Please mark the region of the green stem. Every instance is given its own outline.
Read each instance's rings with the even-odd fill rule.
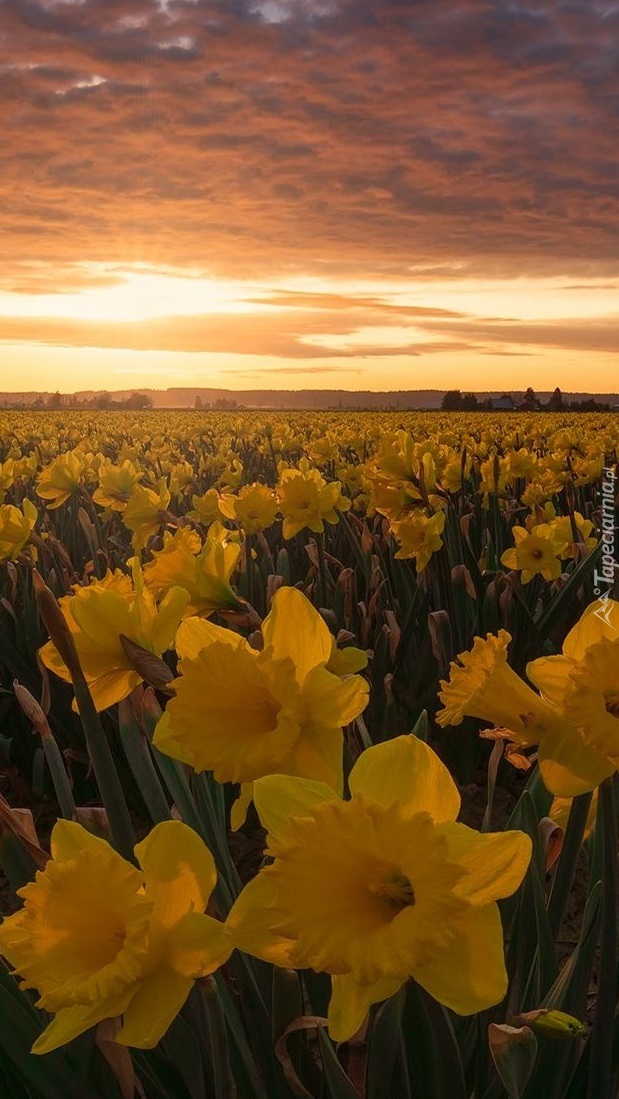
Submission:
[[[247,598],[252,607],[254,606],[255,593],[254,586],[254,566],[252,554],[252,545],[253,539],[251,533],[246,533],[245,537],[244,546],[245,562],[247,586]]]
[[[570,811],[562,849],[557,867],[548,905],[548,915],[551,928],[555,939],[561,925],[582,845],[584,833],[591,803],[592,793],[587,793],[574,798]]]
[[[613,1094],[613,1038],[616,991],[617,951],[617,828],[613,792],[613,779],[609,778],[600,785],[599,794],[598,827],[603,827],[603,899],[600,950],[600,967],[595,1018],[591,1038],[587,1099],[599,1099]]]
[[[88,752],[91,759],[97,783],[109,821],[114,846],[121,855],[130,862],[135,863],[133,849],[136,842],[135,832],[110,748],[86,682],[82,675],[73,677],[73,684],[77,706],[84,732]]]
[[[324,545],[324,533],[317,533],[316,538],[319,572],[319,590],[316,601],[318,606],[326,606],[328,592],[326,563]]]

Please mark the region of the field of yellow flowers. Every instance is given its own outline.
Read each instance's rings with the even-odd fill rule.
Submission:
[[[619,1087],[617,827],[619,753],[618,416],[561,414],[145,412],[0,412],[0,912],[0,1095],[17,1099],[613,1099]]]

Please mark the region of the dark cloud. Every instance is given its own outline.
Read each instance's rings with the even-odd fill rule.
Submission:
[[[18,260],[60,264],[88,261],[202,266],[221,276],[272,278],[298,273],[370,278],[447,270],[493,277],[549,274],[615,278],[619,261],[619,162],[615,153],[619,111],[619,10],[615,4],[580,0],[524,4],[505,0],[298,0],[294,4],[268,0],[82,0],[5,0],[0,6],[0,97],[3,108],[3,141],[0,150],[0,234],[4,259],[0,282],[15,286]]]

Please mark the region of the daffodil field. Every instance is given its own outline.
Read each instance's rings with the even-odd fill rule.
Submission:
[[[619,748],[618,415],[519,413],[0,412],[0,956],[0,1096],[14,1099],[612,1099],[619,1087],[617,824]]]

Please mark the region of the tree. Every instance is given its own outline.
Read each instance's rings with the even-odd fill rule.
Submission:
[[[464,411],[476,411],[479,407],[479,403],[475,394],[473,393],[465,393],[462,397],[461,409]]]
[[[447,391],[444,395],[441,406],[442,410],[451,411],[462,410],[462,394],[460,389]]]
[[[148,395],[137,392],[133,392],[130,397],[123,402],[124,406],[129,409],[144,409],[150,406],[150,399]]]
[[[562,394],[560,388],[556,387],[546,406],[549,411],[560,411],[564,409],[564,404]]]

